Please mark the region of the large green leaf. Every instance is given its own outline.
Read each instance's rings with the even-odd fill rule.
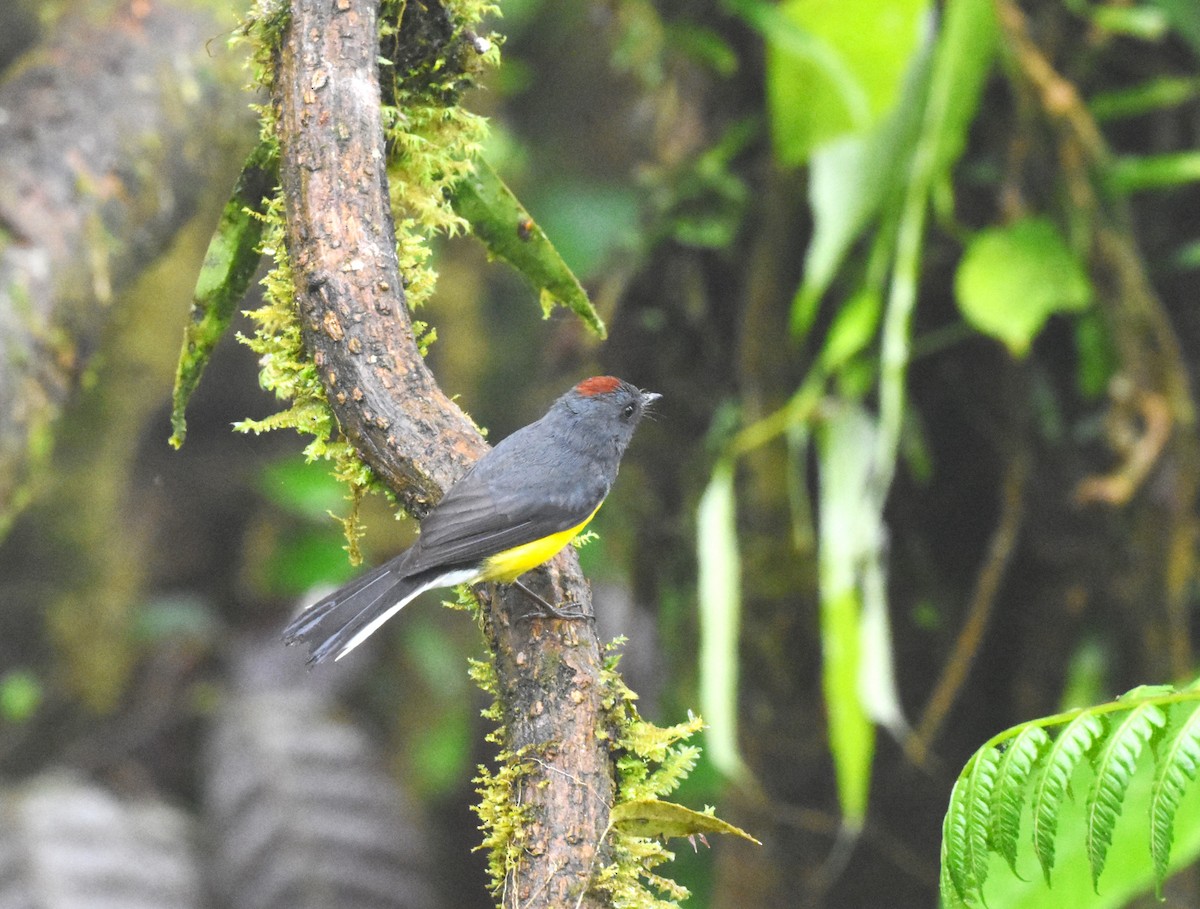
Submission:
[[[1023,356],[1049,317],[1055,313],[1082,311],[1092,300],[1092,289],[1086,273],[1052,222],[1043,218],[1027,218],[1006,226],[987,229],[971,240],[954,280],[958,304],[966,320],[978,330],[1002,341],[1016,357]]]
[[[813,149],[846,133],[862,133],[880,120],[897,100],[907,66],[921,38],[920,23],[929,10],[928,0],[786,0],[773,11],[765,5],[737,4],[762,31],[767,43],[766,79],[769,116],[776,153],[782,163],[795,166],[804,163]]]

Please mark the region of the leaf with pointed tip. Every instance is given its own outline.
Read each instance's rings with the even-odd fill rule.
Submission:
[[[1094,890],[1098,891],[1098,879],[1103,870],[1116,822],[1121,812],[1124,798],[1137,767],[1138,757],[1157,729],[1161,729],[1167,720],[1162,710],[1154,704],[1144,703],[1127,713],[1106,738],[1095,762],[1095,776],[1089,792],[1086,805],[1087,826],[1086,836]]]
[[[620,803],[613,807],[611,814],[612,825],[636,836],[669,838],[713,834],[735,835],[761,846],[759,841],[745,831],[715,816],[709,809],[704,812],[698,812],[675,803],[656,799],[639,799]]]
[[[546,318],[554,305],[563,305],[577,314],[595,335],[602,339],[608,334],[606,328],[579,281],[546,235],[490,164],[481,158],[476,161],[473,174],[461,180],[453,187],[450,201],[456,213],[470,223],[472,231],[486,246],[490,254],[507,262],[521,274],[539,291],[541,304]]]
[[[989,826],[989,846],[1004,858],[1015,875],[1016,859],[1021,817],[1024,806],[1024,792],[1033,770],[1045,752],[1051,739],[1042,728],[1037,726],[1026,726],[1007,746],[1001,758],[997,774],[997,783],[992,793]]]
[[[186,435],[186,406],[199,381],[216,345],[229,326],[237,304],[244,296],[261,258],[259,246],[265,222],[262,216],[273,195],[278,179],[277,146],[265,140],[255,148],[246,161],[209,244],[193,295],[192,310],[178,362],[173,396],[171,445],[179,449]]]
[[[1095,714],[1084,712],[1070,722],[1050,747],[1044,763],[1044,768],[1035,785],[1033,796],[1033,838],[1035,850],[1048,887],[1055,858],[1055,839],[1059,814],[1073,772],[1078,764],[1093,748],[1104,730],[1103,723]]]
[[[1159,888],[1166,875],[1174,837],[1175,816],[1187,788],[1196,778],[1200,760],[1200,705],[1196,705],[1166,745],[1162,746],[1156,760],[1158,764],[1151,793],[1150,813],[1151,819],[1151,851],[1154,864],[1156,883]]]

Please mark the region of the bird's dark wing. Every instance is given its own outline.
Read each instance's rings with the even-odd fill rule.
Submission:
[[[608,484],[602,477],[590,478],[572,488],[557,488],[552,476],[537,470],[521,472],[545,482],[516,484],[511,473],[493,479],[483,462],[455,484],[422,523],[419,540],[404,556],[402,570],[407,576],[434,568],[474,565],[493,555],[574,527],[586,520],[602,502],[608,491]]]

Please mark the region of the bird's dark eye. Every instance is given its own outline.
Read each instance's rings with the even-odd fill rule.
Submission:
[[[631,418],[636,411],[636,405],[633,403],[629,403],[623,408],[622,415],[625,420]]]

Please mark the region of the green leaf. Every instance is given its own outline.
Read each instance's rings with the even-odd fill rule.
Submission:
[[[606,329],[582,286],[548,238],[496,172],[485,160],[477,159],[475,173],[455,184],[451,201],[455,211],[469,222],[473,232],[486,246],[490,254],[507,262],[526,278],[539,291],[542,308],[547,316],[554,305],[562,305],[575,312],[598,337],[606,338]]]
[[[1095,779],[1089,791],[1086,806],[1088,820],[1086,834],[1092,873],[1093,890],[1097,892],[1099,877],[1103,870],[1117,819],[1121,812],[1125,795],[1136,770],[1138,757],[1156,730],[1162,728],[1166,721],[1163,711],[1153,704],[1145,703],[1131,710],[1108,735],[1095,761]]]
[[[1200,181],[1200,151],[1186,151],[1157,155],[1120,157],[1110,164],[1106,174],[1106,185],[1116,193],[1128,193],[1156,189],[1168,189]]]
[[[1068,799],[1059,816],[1060,830],[1053,875],[1053,888],[1048,888],[1040,874],[1024,879],[1010,873],[1003,859],[997,854],[979,904],[994,909],[1123,909],[1138,895],[1153,890],[1156,876],[1149,841],[1151,792],[1154,774],[1144,753],[1141,767],[1127,793],[1122,818],[1118,824],[1108,854],[1100,895],[1092,892],[1090,863],[1085,835],[1086,821],[1083,797],[1076,803]],[[1187,867],[1200,856],[1200,787],[1191,786],[1180,805],[1175,827],[1176,841],[1171,853],[1169,871]],[[1075,792],[1086,793],[1094,776],[1088,761],[1079,763],[1070,785]],[[1018,867],[1023,859],[1033,860],[1030,837],[1022,837]]]
[[[736,530],[735,470],[732,459],[722,459],[715,466],[712,477],[699,503],[697,517],[698,598],[700,626],[699,664],[704,669],[700,676],[700,709],[707,722],[706,738],[708,758],[719,771],[733,778],[743,777],[747,772],[737,742],[738,645],[741,607],[741,563]]]
[[[1174,829],[1176,814],[1189,785],[1195,781],[1200,763],[1200,705],[1196,705],[1190,712],[1178,730],[1164,746],[1160,747],[1150,801],[1151,833],[1151,848],[1156,880],[1160,887],[1166,875],[1174,838]]]
[[[873,289],[863,288],[848,299],[837,312],[821,351],[822,365],[828,372],[836,372],[840,367],[869,346],[874,339],[881,319],[883,304],[880,294]]]
[[[986,745],[1003,749],[991,790],[988,841],[989,865],[983,886],[971,888],[980,878],[977,841],[972,841],[979,815],[969,793],[987,789],[974,781],[990,776],[977,770],[974,755],[957,782],[945,820],[940,881],[942,906],[967,905],[1019,909],[1118,909],[1162,880],[1169,871],[1190,865],[1200,853],[1200,787],[1190,785],[1200,764],[1200,715],[1195,688],[1144,685],[1109,703],[1024,724],[999,735]],[[1000,831],[1027,811],[1034,817],[1033,837]],[[1031,851],[1043,866],[1043,876],[1027,880],[1015,870]],[[1089,825],[1105,840],[1103,863],[1104,889],[1096,891],[1098,838],[1088,835]],[[1023,779],[1037,776],[1028,799],[1022,804]],[[1015,861],[1006,854],[1005,840],[1018,844]],[[1146,756],[1145,743],[1154,747],[1157,770]],[[1053,885],[1042,879],[1049,865],[1053,867]],[[1072,791],[1090,793],[1087,799],[1066,798]],[[1058,739],[1048,746],[1046,737],[1061,728]],[[1046,825],[1046,806],[1051,806],[1052,822]],[[1115,807],[1109,818],[1098,818],[1106,809]]]
[[[988,874],[988,835],[990,827],[990,808],[1001,758],[1000,752],[995,747],[987,747],[977,753],[971,772],[966,796],[968,800],[967,859],[971,866],[971,878],[975,883],[976,888],[982,888]]]
[[[731,4],[762,32],[767,44],[766,68],[767,98],[775,150],[780,161],[787,166],[801,166],[817,146],[848,133],[860,133],[877,123],[896,101],[908,64],[918,47],[921,34],[920,25],[930,5],[924,0],[787,0],[778,6],[742,0]]]
[[[1081,311],[1090,305],[1092,290],[1086,274],[1052,222],[1042,218],[1028,218],[1004,227],[991,228],[978,234],[969,245],[956,273],[955,288],[959,307],[967,321],[978,330],[1003,341],[1015,357],[1024,356],[1048,317],[1059,312]]]
[[[1174,30],[1189,44],[1194,54],[1200,57],[1200,7],[1192,0],[1151,0],[1154,4],[1166,13]]]
[[[186,326],[176,374],[173,396],[171,445],[179,449],[186,436],[186,407],[219,340],[229,326],[237,304],[244,296],[261,258],[259,246],[264,226],[263,214],[273,196],[278,179],[277,146],[264,139],[248,157],[209,244],[194,292],[190,323]]]
[[[968,905],[963,896],[958,890],[951,875],[949,849],[946,838],[944,836],[941,853],[941,864],[939,876],[939,909],[967,909]]]
[[[742,829],[716,817],[709,808],[704,812],[698,812],[675,803],[654,799],[639,799],[618,803],[611,811],[611,824],[633,835],[651,838],[691,837],[697,835],[721,834],[737,836],[759,845],[759,841]]]
[[[1165,38],[1169,25],[1169,18],[1162,10],[1146,5],[1108,5],[1098,4],[1089,8],[1089,16],[1096,27],[1115,35],[1122,35],[1148,42],[1156,42]]]
[[[830,745],[836,772],[840,805],[848,823],[859,827],[865,818],[876,734],[863,695],[863,578],[868,563],[880,560],[883,535],[877,485],[873,481],[873,456],[876,430],[873,420],[860,405],[844,401],[830,408],[817,433],[819,492],[819,573],[823,692],[827,707]]]
[[[991,848],[1004,857],[1012,872],[1016,875],[1016,858],[1022,811],[1025,805],[1025,789],[1034,768],[1051,741],[1046,732],[1038,726],[1027,726],[1005,747],[997,773],[997,783],[992,793],[988,836]]]
[[[945,6],[942,25],[935,52],[926,114],[928,127],[922,137],[921,155],[929,149],[932,181],[943,180],[960,157],[966,144],[968,131],[977,111],[986,79],[996,59],[1000,46],[995,4],[990,0],[949,0]]]
[[[989,811],[1001,755],[994,747],[986,746],[972,757],[955,784],[943,826],[943,866],[947,871],[954,890],[960,900],[967,901],[980,892],[988,874],[987,836],[989,825]]]
[[[1193,77],[1171,77],[1163,76],[1126,88],[1098,93],[1089,99],[1088,106],[1097,120],[1103,121],[1127,117],[1136,117],[1159,110],[1184,104],[1200,94],[1200,79]]]
[[[1113,335],[1109,330],[1103,313],[1096,307],[1082,314],[1076,319],[1074,336],[1077,364],[1076,379],[1079,390],[1086,397],[1093,400],[1098,399],[1110,386],[1110,382],[1118,367]]]
[[[1073,772],[1085,755],[1090,752],[1104,731],[1104,724],[1095,714],[1084,712],[1070,722],[1050,747],[1044,763],[1044,768],[1035,785],[1032,798],[1033,812],[1033,839],[1036,854],[1048,887],[1055,860],[1056,838],[1058,820]]]

